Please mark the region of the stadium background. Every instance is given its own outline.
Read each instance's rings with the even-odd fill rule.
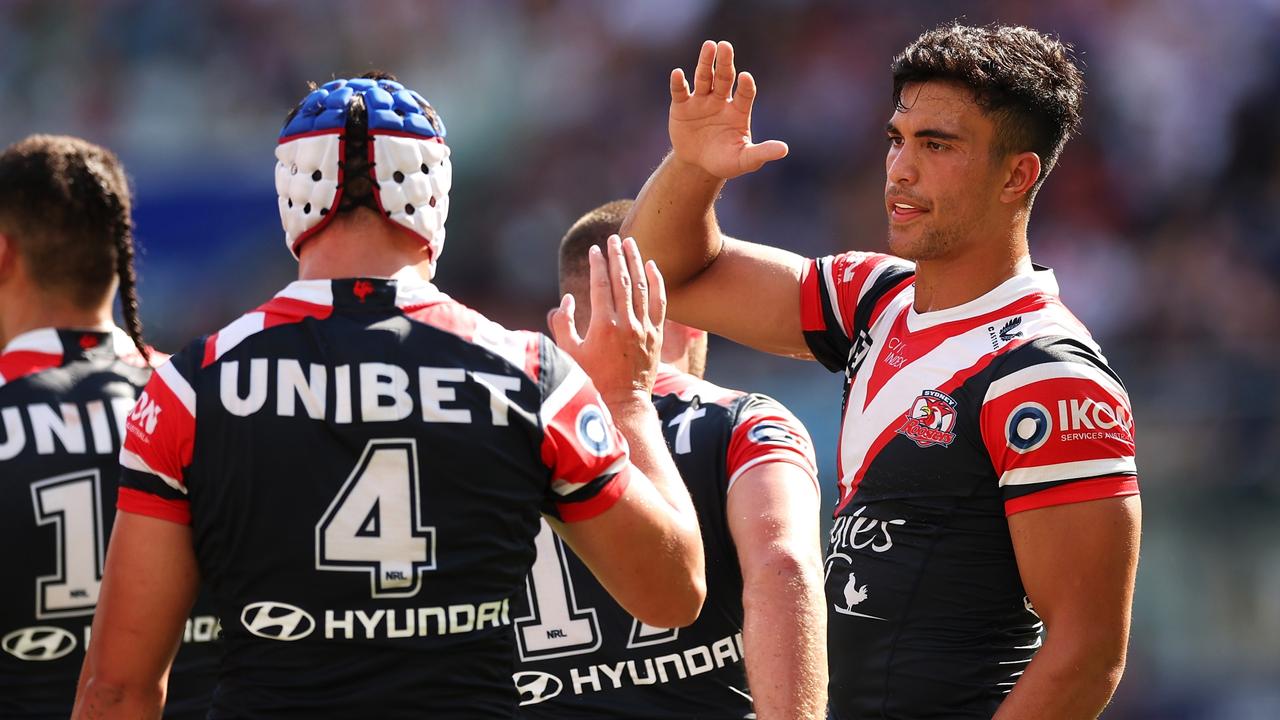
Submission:
[[[755,134],[790,142],[791,157],[730,185],[718,210],[727,231],[810,255],[884,247],[882,123],[890,112],[889,58],[923,29],[948,19],[1026,23],[1074,43],[1087,69],[1086,122],[1037,202],[1031,229],[1033,257],[1056,268],[1066,303],[1088,324],[1131,389],[1137,422],[1146,529],[1129,667],[1108,720],[1245,720],[1280,717],[1280,349],[1280,3],[1275,0],[1116,0],[1093,2],[845,2],[692,0],[467,2],[66,2],[0,1],[0,139],[6,144],[32,132],[71,132],[118,150],[136,185],[143,316],[152,342],[167,351],[218,328],[289,281],[296,269],[281,240],[272,185],[272,149],[283,115],[305,91],[304,82],[384,67],[427,96],[447,121],[455,171],[447,245],[438,279],[441,288],[511,327],[541,328],[544,310],[556,302],[554,247],[576,215],[610,198],[633,196],[666,149],[667,71],[678,64],[690,69],[703,38],[729,38],[761,85]],[[797,411],[816,439],[828,496],[832,494],[840,383],[816,365],[773,358],[713,340],[708,377],[725,385],[769,392]]]

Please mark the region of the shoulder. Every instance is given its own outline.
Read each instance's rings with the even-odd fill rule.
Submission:
[[[1015,346],[1005,352],[993,367],[990,386],[986,395],[989,400],[1022,387],[1054,380],[1076,380],[1101,386],[1117,397],[1125,397],[1124,385],[1119,376],[1109,365],[1101,349],[1084,326],[1057,300],[1053,299],[1034,311],[1004,319],[994,329],[997,338],[1006,340]]]
[[[527,377],[536,383],[545,372],[555,373],[572,360],[563,355],[545,335],[530,331],[508,329],[477,311],[443,294],[437,294],[431,302],[402,308],[405,315],[411,320],[450,334],[496,356],[515,368],[522,370]]]

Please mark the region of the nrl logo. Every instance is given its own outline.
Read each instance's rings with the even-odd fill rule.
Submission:
[[[906,418],[896,432],[909,438],[922,448],[926,448],[937,445],[947,447],[955,440],[956,435],[953,431],[956,420],[956,401],[946,394],[935,390],[925,390],[916,400],[906,414]]]

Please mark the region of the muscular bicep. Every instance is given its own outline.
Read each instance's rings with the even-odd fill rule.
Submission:
[[[1011,515],[1008,520],[1019,569],[1028,597],[1051,633],[1058,627],[1067,628],[1066,633],[1092,635],[1095,642],[1118,642],[1121,654],[1127,640],[1140,541],[1141,507],[1139,496],[1132,495],[1041,508]]]
[[[736,547],[744,576],[767,570],[768,563],[780,553],[786,553],[817,568],[820,564],[820,545],[819,530],[820,496],[811,470],[789,462],[769,462],[746,469],[731,487],[727,500],[728,525]]]
[[[801,277],[806,260],[796,254],[777,248],[725,237],[722,250],[706,268],[678,288],[669,286],[669,316],[673,320],[717,334],[753,348],[776,354],[807,359],[812,358],[802,331],[800,302]]]

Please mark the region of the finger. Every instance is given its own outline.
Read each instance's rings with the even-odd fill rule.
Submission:
[[[606,261],[599,247],[593,245],[588,252],[591,312],[591,318],[588,328],[588,336],[592,335],[592,330],[601,323],[608,324],[615,314],[611,284]]]
[[[706,95],[711,92],[712,82],[712,70],[717,44],[707,39],[702,45],[694,75],[694,85],[692,91],[694,95]]]
[[[608,269],[612,295],[614,312],[617,319],[633,327],[637,320],[632,304],[631,290],[632,282],[623,253],[621,240],[617,235],[613,235],[608,238],[607,247]]]
[[[688,100],[691,95],[685,76],[683,69],[677,68],[672,71],[670,78],[670,89],[673,103],[680,103]]]
[[[628,237],[623,242],[623,250],[632,284],[631,302],[634,314],[638,320],[646,318],[647,314],[649,290],[643,263],[635,238]]]
[[[645,268],[649,290],[649,303],[648,312],[651,324],[661,329],[666,317],[667,302],[664,279],[654,261],[650,260],[646,264]]]
[[[712,91],[715,96],[728,99],[736,73],[734,66],[733,51],[732,44],[726,41],[721,41],[716,46],[713,84]]]
[[[562,300],[561,305],[548,313],[548,324],[554,341],[562,348],[570,351],[575,350],[582,344],[582,340],[577,331],[574,312],[575,308],[575,298],[570,294],[566,294]]]
[[[787,144],[777,140],[770,140],[757,144],[750,144],[745,147],[742,154],[742,165],[750,171],[757,170],[765,164],[786,157],[789,151]]]
[[[737,84],[737,88],[734,94],[734,100],[735,104],[741,103],[743,112],[749,112],[757,94],[758,88],[753,76],[750,72],[744,71],[738,74]]]

